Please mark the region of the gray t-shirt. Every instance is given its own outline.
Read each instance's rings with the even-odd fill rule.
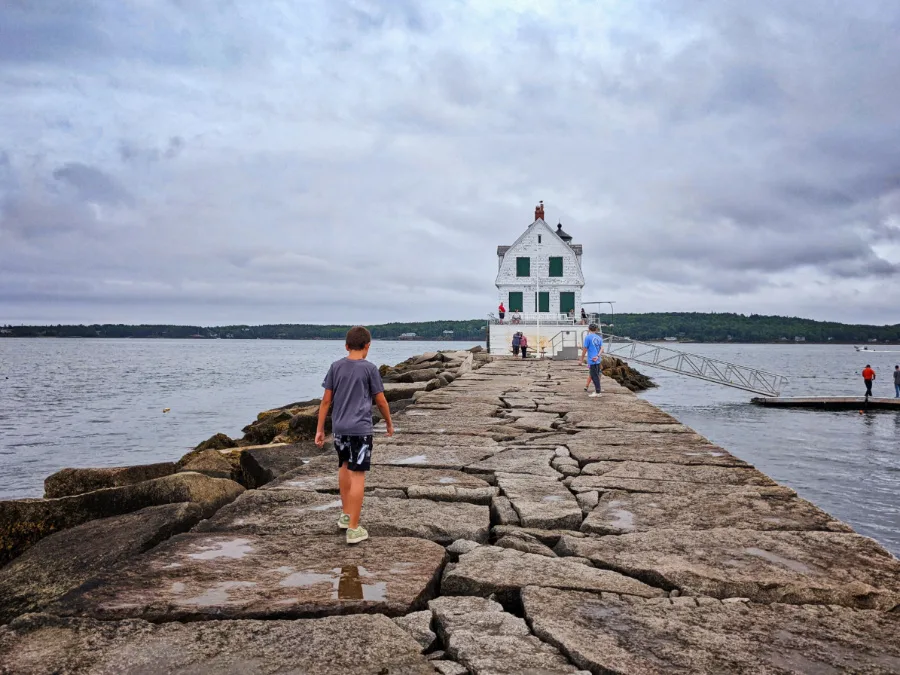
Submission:
[[[894,383],[900,385],[900,370],[895,369],[893,373],[894,381]]]
[[[332,426],[333,433],[339,435],[373,435],[372,406],[374,397],[385,390],[378,370],[374,364],[363,359],[353,360],[345,357],[333,363],[330,367],[323,382],[323,388],[333,391]]]

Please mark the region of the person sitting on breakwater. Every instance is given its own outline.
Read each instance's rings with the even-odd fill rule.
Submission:
[[[603,346],[603,341],[598,332],[598,325],[591,323],[588,329],[589,331],[584,340],[582,354],[578,365],[583,364],[587,355],[588,360],[590,377],[595,387],[595,391],[588,395],[591,397],[597,397],[601,395],[601,384],[600,380],[601,364],[601,357]]]
[[[872,395],[872,386],[873,382],[876,377],[876,373],[868,363],[862,372],[862,375],[866,389],[865,397],[867,398]]]
[[[372,406],[374,402],[386,422],[387,436],[393,436],[394,430],[389,406],[384,394],[384,387],[378,369],[366,359],[371,343],[371,334],[364,326],[355,326],[347,332],[344,344],[349,356],[332,363],[322,383],[325,391],[320,405],[315,443],[320,447],[324,445],[326,420],[329,408],[333,401],[332,426],[334,445],[339,461],[338,481],[343,513],[337,522],[338,528],[346,530],[347,544],[357,544],[368,538],[368,533],[359,523],[365,488],[365,474],[370,468],[373,439]]]
[[[519,332],[515,332],[512,338],[512,349],[514,357],[519,355],[521,335],[523,335]]]
[[[523,333],[519,333],[520,337],[520,347],[521,355],[523,359],[527,358],[527,352],[528,344],[527,337]]]

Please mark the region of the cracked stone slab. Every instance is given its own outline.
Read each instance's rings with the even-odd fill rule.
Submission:
[[[495,594],[500,601],[508,606],[516,601],[520,589],[526,586],[535,585],[564,589],[617,592],[645,597],[663,597],[663,591],[613,571],[592,568],[565,558],[554,558],[493,546],[482,546],[461,556],[456,566],[444,572],[441,584],[441,592],[445,595],[471,595],[485,597]]]
[[[433,675],[434,670],[420,651],[419,644],[384,615],[339,616],[308,620],[245,620],[155,624],[137,620],[106,622],[83,618],[62,618],[41,614],[30,614],[0,629],[0,672],[19,675],[48,675],[63,673],[68,675],[137,674],[195,675],[202,673],[261,675],[265,673],[314,673],[318,675],[368,675],[375,672],[409,675]]]
[[[440,447],[451,443],[452,439],[447,434],[429,433],[397,433],[392,438],[376,436],[374,442],[373,455],[384,449],[396,446],[414,445]],[[468,447],[483,447],[494,448],[494,451],[501,449],[496,441],[485,437],[476,436],[463,439],[465,443],[459,443]]]
[[[609,478],[625,478],[630,479],[668,481],[722,485],[743,485],[774,486],[778,485],[770,478],[754,468],[723,467],[704,465],[689,465],[631,461],[622,462],[597,462],[583,466],[582,475],[597,475]]]
[[[510,447],[487,458],[469,465],[467,470],[489,473],[529,474],[539,476],[545,476],[556,480],[562,477],[560,473],[551,467],[550,462],[555,456],[554,449],[549,447],[544,448]]]
[[[431,630],[432,612],[428,610],[423,610],[400,617],[395,617],[393,620],[395,624],[408,633],[420,644],[423,652],[427,651],[433,647],[437,638],[436,634]]]
[[[479,436],[489,436],[497,431],[497,427],[503,427],[510,425],[510,420],[497,417],[484,416],[480,417],[456,418],[448,416],[431,417],[413,416],[406,415],[395,421],[395,432],[400,433],[418,433],[449,434]]]
[[[403,490],[410,498],[429,499],[440,501],[465,501],[487,505],[498,491],[485,481],[471,474],[451,469],[436,470],[392,465],[373,465],[366,477],[366,492],[378,489]],[[333,493],[338,493],[337,472],[333,461],[328,463],[311,463],[287,474],[275,484],[263,489],[278,490],[306,490]]]
[[[538,637],[560,648],[576,665],[594,672],[663,674],[676,673],[895,673],[900,671],[900,614],[832,607],[726,603],[708,598],[678,598],[685,603],[664,599],[648,601],[632,597],[528,587],[522,591],[522,602],[528,619]]]
[[[515,419],[512,426],[531,432],[553,432],[556,430],[554,425],[561,423],[561,418],[555,414],[512,410],[507,412],[507,415]]]
[[[398,445],[375,447],[371,461],[373,467],[381,465],[406,466],[418,468],[449,469],[460,470],[467,466],[478,462],[491,456],[500,450],[500,446],[491,446],[456,444],[465,442],[464,437],[445,437],[443,442],[426,445]]]
[[[197,527],[197,531],[244,533],[265,535],[274,533],[297,536],[338,534],[336,522],[342,512],[340,496],[300,490],[259,490],[246,492],[243,496]],[[490,524],[489,506],[458,502],[437,502],[425,499],[402,499],[386,497],[366,497],[363,503],[361,520],[372,537],[417,537],[448,544],[457,539],[468,539],[481,542],[487,541]]]
[[[532,634],[524,620],[504,611],[500,604],[483,598],[467,597],[442,597],[428,603],[446,646],[446,653],[470,672],[475,674],[500,673],[574,673],[578,670],[554,647],[543,642]]]
[[[852,533],[812,531],[800,532],[771,531],[767,532],[728,528],[705,530],[658,530],[618,536],[576,539],[563,536],[555,548],[558,554],[586,557],[596,565],[652,582],[656,585],[692,594],[723,598],[743,597],[759,603],[828,604],[863,609],[892,610],[900,604],[900,562],[873,540]]]
[[[713,444],[706,438],[693,432],[671,433],[655,433],[644,431],[631,431],[607,428],[602,430],[582,431],[578,434],[578,445],[626,446],[636,448],[646,449],[659,448],[664,449],[677,444],[678,448],[688,447],[702,447],[705,451]]]
[[[671,480],[658,480],[623,478],[607,475],[587,475],[583,474],[567,480],[569,489],[578,494],[594,491],[600,492],[619,491],[642,493],[688,495],[693,493],[701,486],[705,491],[726,493],[740,486],[728,485],[701,484]],[[792,492],[788,487],[776,486],[781,490]]]
[[[681,445],[676,439],[663,446],[656,444],[648,446],[606,445],[599,441],[588,439],[579,439],[568,442],[571,455],[583,466],[592,463],[614,461],[634,461],[691,465],[704,465],[742,467],[752,467],[748,463],[735,457],[721,447],[709,444],[703,445],[693,444]]]
[[[735,486],[732,490],[707,490],[700,488],[685,494],[658,494],[612,491],[604,493],[580,527],[581,531],[600,535],[647,531],[655,529],[690,530],[701,530],[717,528],[731,528],[761,530],[800,530],[853,531],[849,526],[835,519],[808,501],[798,498],[792,490],[781,488]]]
[[[379,613],[397,617],[419,609],[434,595],[436,583],[446,557],[443,547],[425,539],[376,537],[356,546],[347,546],[341,536],[308,537],[222,533],[190,533],[176,536],[122,568],[86,582],[50,608],[53,614],[86,616],[108,621],[135,617],[153,622],[261,618],[298,618],[355,613]]]
[[[521,526],[542,529],[579,529],[583,516],[580,506],[572,493],[560,482],[552,478],[519,474],[502,474],[497,474],[497,483],[502,492],[510,501],[519,518]]]

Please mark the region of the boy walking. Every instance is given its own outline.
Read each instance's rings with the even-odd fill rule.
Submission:
[[[589,394],[589,397],[599,397],[601,394],[601,384],[600,380],[601,364],[601,355],[603,347],[602,337],[598,332],[598,325],[591,323],[588,329],[589,331],[584,340],[582,354],[579,361],[579,365],[583,364],[586,356],[588,360],[589,366],[590,378],[594,385],[596,391]]]
[[[325,423],[329,409],[333,402],[332,427],[335,447],[339,461],[339,486],[342,505],[342,514],[338,521],[338,527],[346,530],[347,544],[357,544],[368,538],[368,533],[359,523],[365,487],[365,472],[369,470],[373,445],[373,428],[371,408],[374,401],[386,422],[388,437],[392,436],[394,431],[389,406],[384,395],[384,387],[378,369],[366,359],[371,343],[371,333],[363,326],[355,326],[346,333],[345,345],[349,356],[332,363],[322,383],[325,391],[320,405],[315,443],[322,448],[325,440]]]

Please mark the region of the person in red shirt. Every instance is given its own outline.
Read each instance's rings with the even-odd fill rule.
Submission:
[[[876,373],[868,363],[862,372],[862,374],[866,388],[866,392],[865,394],[866,398],[872,395],[872,386],[873,382],[876,378]]]
[[[502,323],[505,316],[506,310],[502,301],[501,301],[498,308],[500,323]]]

